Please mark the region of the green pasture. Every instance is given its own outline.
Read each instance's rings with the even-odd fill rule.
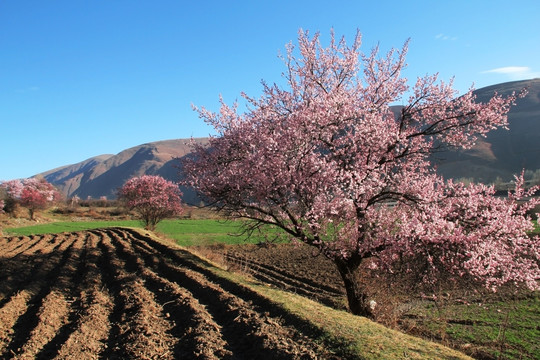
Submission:
[[[176,243],[182,246],[203,246],[219,244],[235,244],[258,243],[274,239],[278,231],[273,228],[266,229],[264,233],[257,233],[249,236],[243,232],[242,225],[244,224],[242,220],[231,221],[211,219],[201,219],[199,220],[166,220],[159,223],[156,229],[156,233],[165,235],[168,238],[175,240]]]
[[[256,243],[274,239],[278,231],[274,229],[268,229],[265,235],[259,234],[255,234],[250,237],[242,233],[242,221],[230,221],[211,219],[190,219],[174,220],[164,220],[158,224],[155,232],[168,238],[172,239],[182,246],[204,246],[218,244],[233,244]],[[10,228],[4,229],[5,234],[9,236],[25,236],[37,234],[43,234],[69,232],[111,227],[132,227],[143,228],[141,222],[136,220],[118,220],[116,221],[91,221],[69,222],[55,222],[44,224],[14,228]]]
[[[495,293],[482,299],[478,298],[469,304],[454,303],[445,305],[441,312],[433,306],[423,306],[412,311],[410,315],[418,315],[416,325],[421,327],[438,338],[443,338],[445,344],[468,344],[469,348],[477,358],[510,359],[540,359],[540,293],[524,291],[517,295],[510,294],[498,297]]]
[[[56,222],[52,222],[44,224],[34,225],[15,228],[7,228],[3,230],[6,235],[11,236],[26,236],[40,234],[47,234],[78,231],[100,228],[107,227],[125,226],[126,227],[140,227],[140,222],[136,220],[124,220],[122,221],[92,221],[70,222],[66,221]]]

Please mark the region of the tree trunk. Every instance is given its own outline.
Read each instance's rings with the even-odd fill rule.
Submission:
[[[364,287],[357,281],[356,275],[356,271],[359,267],[363,259],[357,257],[349,259],[335,259],[334,262],[343,280],[347,295],[348,305],[350,312],[356,315],[373,318],[373,312],[368,300],[368,296],[365,291]]]

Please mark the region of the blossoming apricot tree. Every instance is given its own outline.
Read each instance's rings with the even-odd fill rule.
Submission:
[[[182,213],[181,200],[182,194],[177,184],[167,180],[160,176],[145,175],[130,179],[119,189],[118,194],[119,200],[124,201],[127,207],[134,210],[139,213],[141,219],[147,230],[154,230],[156,225],[162,220],[168,217]]]
[[[44,179],[32,178],[27,178],[29,179],[7,181],[2,183],[2,187],[5,189],[10,203],[15,203],[16,202],[28,209],[29,213],[30,219],[34,220],[34,215],[36,210],[45,208],[51,204],[60,197],[60,193],[55,188],[55,187]]]
[[[451,85],[438,80],[436,75],[419,78],[411,88],[400,74],[404,67],[407,45],[380,58],[376,49],[366,55],[360,52],[360,33],[350,47],[344,39],[337,41],[333,33],[328,48],[321,47],[318,33],[313,36],[301,31],[298,38],[299,52],[290,44],[285,58],[287,87],[263,83],[263,95],[256,99],[242,93],[248,104],[248,111],[240,114],[236,105],[228,107],[222,99],[218,114],[199,107],[199,115],[218,132],[208,146],[194,145],[195,156],[184,161],[186,183],[194,187],[215,206],[229,215],[251,219],[251,227],[270,224],[278,227],[298,241],[315,247],[334,262],[344,282],[351,313],[372,317],[366,291],[355,279],[354,274],[362,264],[369,261],[375,266],[390,268],[394,262],[421,257],[425,265],[408,269],[421,272],[423,281],[432,282],[443,272],[459,277],[467,274],[492,287],[511,281],[522,282],[537,289],[540,276],[538,239],[526,236],[532,225],[524,213],[528,206],[518,207],[516,199],[526,197],[518,177],[517,192],[506,199],[495,198],[493,188],[480,185],[465,185],[444,180],[436,175],[428,155],[449,147],[469,148],[490,130],[507,126],[507,113],[517,96],[502,97],[495,94],[488,103],[476,103],[473,89],[458,98]],[[406,103],[398,111],[392,111],[391,104]]]

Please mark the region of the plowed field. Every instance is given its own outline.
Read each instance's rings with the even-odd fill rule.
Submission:
[[[173,248],[133,230],[116,228],[50,235],[23,237],[0,238],[0,358],[34,359],[159,359],[197,358],[208,359],[299,359],[332,358],[325,349],[315,344],[308,331],[303,333],[291,317],[284,316],[277,307],[250,290],[216,275],[201,264],[201,260],[188,252]],[[328,288],[316,290],[308,284],[301,288],[294,283],[297,288],[310,293],[324,291],[327,299],[339,294],[339,290]]]
[[[338,309],[346,309],[345,290],[341,279],[333,263],[323,255],[315,256],[312,249],[306,246],[297,246],[289,244],[278,244],[268,246],[246,245],[211,249],[207,250],[222,257],[221,262],[233,269],[248,273],[253,277],[263,282],[284,290],[292,292]]]

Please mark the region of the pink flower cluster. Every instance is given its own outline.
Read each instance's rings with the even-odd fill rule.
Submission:
[[[182,194],[177,184],[167,180],[160,176],[145,175],[130,179],[121,187],[118,193],[120,200],[124,201],[127,207],[135,210],[140,214],[143,221],[149,229],[153,229],[158,222],[165,218],[182,213],[181,200]]]
[[[440,178],[429,161],[429,155],[449,147],[469,148],[477,139],[493,129],[507,126],[507,113],[518,96],[503,97],[496,94],[486,103],[477,102],[472,90],[458,98],[451,85],[438,80],[436,75],[419,78],[411,88],[400,72],[404,68],[407,44],[399,51],[393,50],[379,59],[377,48],[368,55],[361,54],[359,33],[351,47],[333,37],[329,47],[323,48],[316,33],[312,38],[307,32],[300,32],[298,49],[290,45],[284,61],[287,67],[284,76],[288,87],[263,83],[263,95],[258,99],[242,94],[250,109],[245,113],[238,113],[238,105],[229,106],[222,101],[218,114],[200,107],[199,115],[219,133],[208,146],[194,145],[195,157],[183,161],[188,184],[193,186],[213,204],[230,215],[252,219],[259,224],[273,224],[301,242],[317,247],[321,252],[349,271],[357,268],[364,259],[375,259],[378,266],[388,267],[398,259],[422,256],[427,266],[412,270],[421,271],[424,281],[431,282],[444,271],[459,277],[466,274],[482,281],[491,288],[507,282],[520,282],[537,289],[540,276],[539,238],[526,235],[533,225],[524,210],[532,207],[535,201],[519,205],[517,199],[525,195],[519,176],[515,192],[505,199],[495,197],[493,188],[480,185],[467,186]],[[396,111],[390,106],[397,103],[407,104]]]
[[[4,182],[1,185],[5,190],[8,197],[29,209],[30,217],[33,219],[34,211],[38,209],[43,209],[50,205],[54,201],[59,199],[61,195],[53,186],[44,179],[30,178],[19,180],[12,180]]]

